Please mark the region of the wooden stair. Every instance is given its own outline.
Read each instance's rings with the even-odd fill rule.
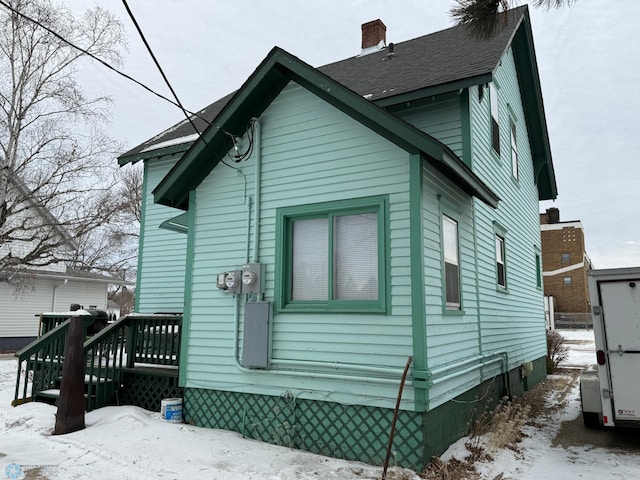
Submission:
[[[154,410],[159,410],[160,399],[181,395],[181,390],[178,384],[179,350],[181,335],[181,315],[143,315],[135,314],[121,318],[84,342],[85,364],[84,395],[86,411],[112,404],[131,404]],[[64,348],[70,321],[58,318],[44,335],[17,353],[19,364],[13,406],[30,401],[39,401],[56,405],[59,399],[64,359]],[[85,329],[93,320],[83,319]]]

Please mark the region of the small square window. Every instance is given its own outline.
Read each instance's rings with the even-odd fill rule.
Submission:
[[[567,276],[563,277],[563,285],[567,286],[571,286],[572,284],[572,277],[570,276]]]
[[[561,263],[570,263],[570,254],[568,253],[562,253],[561,256]]]

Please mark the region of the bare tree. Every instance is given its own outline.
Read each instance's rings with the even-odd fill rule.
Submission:
[[[136,165],[130,165],[118,171],[117,183],[111,190],[100,197],[101,203],[108,211],[104,223],[86,231],[76,239],[78,245],[71,263],[77,267],[110,274],[130,281],[135,278],[141,215],[143,177],[141,168]]]
[[[470,30],[472,34],[479,38],[488,38],[492,36],[500,26],[499,17],[499,13],[513,7],[517,2],[514,0],[455,0],[456,5],[449,11],[455,21],[456,25],[466,25]],[[566,5],[567,6],[577,0],[536,0],[532,2],[536,7],[551,8],[559,8]]]
[[[10,280],[31,267],[40,267],[72,260],[81,238],[90,230],[109,221],[115,214],[117,207],[110,199],[109,193],[116,181],[111,160],[120,147],[103,133],[101,126],[107,118],[109,99],[105,97],[87,98],[77,80],[77,67],[84,54],[43,29],[43,25],[91,53],[115,65],[121,64],[121,52],[125,45],[122,25],[111,13],[99,7],[87,10],[82,18],[75,18],[65,6],[45,0],[4,0],[10,7],[0,6],[0,280]],[[16,12],[23,13],[35,21],[28,20]]]
[[[120,316],[127,315],[134,311],[135,299],[135,289],[122,285],[120,285],[113,290],[109,291],[108,295],[108,299],[113,301],[119,304],[120,308]]]

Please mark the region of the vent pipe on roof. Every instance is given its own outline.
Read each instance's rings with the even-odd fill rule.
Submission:
[[[390,42],[388,46],[388,49],[387,58],[391,59],[395,57],[394,44],[393,42]]]
[[[362,54],[370,53],[386,46],[386,25],[379,19],[378,19],[362,24],[361,28],[362,30]]]

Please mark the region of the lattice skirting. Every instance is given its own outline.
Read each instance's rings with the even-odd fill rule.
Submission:
[[[393,413],[391,409],[292,398],[192,388],[186,388],[184,392],[183,414],[187,423],[205,427],[237,431],[245,437],[343,459],[356,460],[380,466],[384,461]],[[494,407],[506,393],[505,377],[501,375],[465,392],[454,399],[428,412],[400,411],[392,451],[392,464],[422,470],[431,460],[433,456],[442,454],[450,444],[466,434],[475,417]],[[511,394],[519,396],[545,378],[545,357],[534,360],[534,375],[522,380],[518,367],[508,374]]]
[[[160,411],[161,400],[167,398],[182,398],[184,389],[178,386],[178,379],[177,375],[160,375],[151,373],[130,371],[122,373],[122,386],[117,395],[117,402],[121,405],[134,405],[152,411]]]
[[[236,431],[245,437],[343,459],[356,460],[371,464],[381,465],[385,457],[393,410],[381,408],[271,396],[187,388],[184,393],[184,412],[186,422],[201,426]],[[396,464],[417,468],[425,463],[423,456],[423,414],[401,411],[397,422],[392,461]]]

